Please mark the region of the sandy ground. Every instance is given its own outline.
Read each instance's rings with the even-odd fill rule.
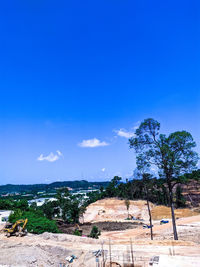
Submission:
[[[89,205],[83,217],[83,221],[86,222],[107,221],[118,221],[125,220],[128,216],[128,212],[124,200],[120,200],[115,198],[111,198],[107,199],[103,199]],[[146,204],[146,201],[140,200],[138,201],[130,201],[129,214],[133,216],[138,219],[147,220],[148,218],[148,212]],[[155,206],[151,203],[150,204],[152,209]]]
[[[196,215],[198,216],[187,217],[185,218],[181,218],[176,221],[177,225],[177,230],[183,241],[192,241],[196,243],[200,243],[200,215]],[[143,229],[142,226],[140,228],[134,229],[129,229],[124,231],[120,231],[106,232],[102,233],[101,238],[110,238],[121,243],[125,242],[131,238],[134,240],[141,240],[145,239],[145,240],[149,237],[150,239],[150,230],[148,229]],[[154,239],[157,240],[168,240],[173,239],[173,234],[172,225],[171,220],[168,224],[160,225],[159,222],[155,222],[153,229]]]
[[[84,214],[82,222],[90,222],[111,221],[122,221],[128,218],[128,212],[124,201],[116,198],[106,198],[108,199],[103,199],[89,205],[86,210],[85,214]],[[137,219],[146,221],[149,220],[148,210],[147,208],[146,201],[140,200],[136,201],[130,201],[129,214],[133,216]],[[150,202],[150,206],[152,213],[152,218],[155,220],[160,220],[164,218],[171,218],[171,212],[169,207],[161,206],[157,206]],[[176,209],[175,212],[176,218],[188,217],[200,214],[189,209]]]
[[[89,267],[95,266],[95,258],[93,252],[102,248],[102,237],[100,240],[96,240],[62,234],[54,234],[47,233],[37,236],[31,235],[21,238],[14,237],[10,238],[7,238],[0,234],[0,264],[12,266],[42,266],[46,267],[51,266],[59,266],[60,263],[66,263],[65,257],[73,254],[79,258],[70,265],[78,267],[81,266]],[[134,260],[137,262],[143,262],[145,265],[153,255],[172,255],[187,256],[195,258],[199,257],[200,253],[200,246],[190,242],[183,242],[179,241],[175,242],[157,241],[145,241],[140,240],[140,242],[133,242],[133,246]],[[124,242],[124,244],[111,240],[111,249],[112,261],[121,262],[130,261],[130,242]],[[109,241],[104,238],[104,243],[103,248],[105,252],[105,258],[109,259]]]

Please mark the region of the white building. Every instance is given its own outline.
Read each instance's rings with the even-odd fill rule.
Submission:
[[[35,199],[28,201],[29,205],[33,204],[31,203],[37,203],[35,204],[39,207],[42,206],[45,202],[52,201],[56,201],[56,198],[37,198],[39,199]]]
[[[4,222],[8,221],[8,217],[9,217],[12,211],[8,210],[0,210],[0,224]]]

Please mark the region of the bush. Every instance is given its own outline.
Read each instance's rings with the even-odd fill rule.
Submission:
[[[17,210],[9,216],[9,221],[13,223],[20,219],[28,219],[27,228],[28,232],[36,234],[40,234],[46,232],[59,233],[59,231],[57,227],[56,222],[48,219],[40,214],[40,213],[32,211],[22,212],[21,210]]]
[[[98,239],[101,233],[101,232],[98,228],[97,226],[93,226],[93,227],[90,233],[89,237]]]
[[[82,236],[81,232],[77,229],[72,233],[77,236]]]

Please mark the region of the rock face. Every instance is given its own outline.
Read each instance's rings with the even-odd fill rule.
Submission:
[[[185,185],[181,185],[182,191],[183,196],[184,196],[187,202],[187,206],[192,207],[198,207],[200,204],[200,182],[194,180]]]
[[[148,211],[146,203],[147,202],[142,200],[134,201],[130,201],[129,211],[128,211],[124,200],[120,200],[116,198],[109,198],[107,199],[103,199],[89,205],[83,217],[83,221],[86,222],[110,221],[116,221],[125,220],[128,216],[128,212],[132,216],[133,216],[137,219],[144,220],[148,220]],[[155,204],[150,203],[151,208],[153,208]]]

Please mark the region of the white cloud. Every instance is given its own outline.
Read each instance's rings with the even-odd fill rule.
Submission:
[[[103,146],[107,146],[110,144],[104,141],[100,141],[99,139],[95,138],[92,139],[84,140],[80,143],[78,145],[81,147],[89,147],[91,148]]]
[[[116,132],[118,136],[128,138],[130,138],[134,136],[134,132],[125,130],[126,129],[122,129],[114,131]]]
[[[101,170],[102,172],[106,172],[104,171],[107,169],[103,168]]]
[[[52,151],[49,155],[45,156],[42,154],[36,159],[39,161],[45,161],[45,160],[50,162],[54,162],[58,160],[62,155],[62,153],[58,150],[55,152],[58,154],[54,154]]]
[[[56,151],[59,156],[63,156],[63,154],[58,150]]]

